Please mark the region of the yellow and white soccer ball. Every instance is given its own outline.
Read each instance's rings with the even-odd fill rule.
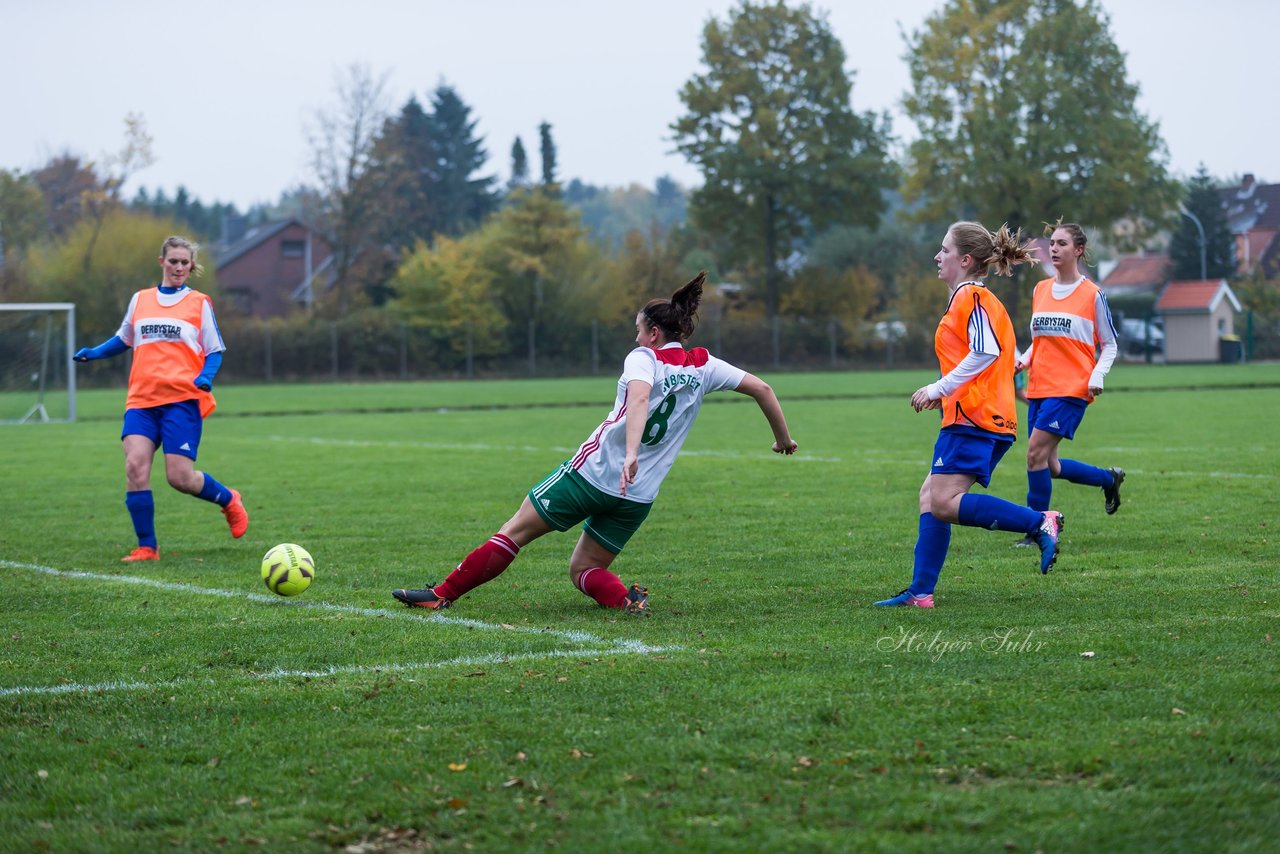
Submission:
[[[315,564],[309,552],[301,546],[290,543],[283,543],[272,548],[264,556],[261,566],[261,577],[268,588],[279,595],[292,596],[302,593],[308,588],[315,574]]]

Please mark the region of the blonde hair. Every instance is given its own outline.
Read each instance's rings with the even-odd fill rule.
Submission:
[[[198,276],[202,274],[203,268],[197,261],[200,245],[182,236],[172,234],[162,244],[160,255],[161,261],[165,260],[170,249],[183,248],[190,252],[192,264],[191,275]]]
[[[966,272],[980,276],[986,276],[990,268],[994,267],[996,275],[1011,276],[1015,267],[1020,264],[1034,262],[1036,259],[1028,241],[1023,241],[1020,229],[1011,233],[1007,224],[1002,224],[996,232],[990,232],[980,223],[969,221],[961,221],[952,224],[948,230],[952,235],[957,251],[961,256],[970,255],[974,260],[974,266]]]
[[[1054,231],[1061,229],[1070,234],[1073,247],[1081,249],[1082,253],[1077,262],[1087,262],[1088,249],[1087,245],[1088,239],[1081,226],[1075,223],[1064,223],[1060,216],[1054,224],[1045,223],[1044,236],[1051,236]]]

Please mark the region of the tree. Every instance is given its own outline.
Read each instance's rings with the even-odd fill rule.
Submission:
[[[70,153],[64,153],[54,157],[33,174],[33,178],[44,199],[49,231],[54,238],[64,237],[84,215],[84,199],[86,195],[99,190],[101,182],[93,166]]]
[[[496,176],[476,176],[488,160],[482,139],[475,134],[477,121],[470,118],[470,109],[451,86],[440,85],[432,95],[431,134],[436,158],[435,169],[437,180],[435,206],[438,212],[437,231],[450,236],[456,236],[475,228],[499,207],[495,190]]]
[[[508,188],[512,190],[527,186],[529,182],[528,159],[521,139],[518,135],[514,140],[511,150],[511,175]]]
[[[567,325],[580,320],[589,310],[579,295],[591,264],[582,262],[589,255],[585,232],[576,213],[555,196],[538,187],[516,190],[508,197],[508,204],[491,219],[483,231],[487,246],[487,263],[494,272],[495,292],[516,336],[528,330],[524,341],[531,355],[537,350],[538,330],[548,318],[554,318],[556,327],[562,332]]]
[[[19,172],[0,169],[0,267],[5,266],[4,261],[12,255],[21,253],[45,231],[44,199],[33,177]]]
[[[1232,278],[1236,273],[1235,256],[1235,242],[1229,228],[1220,193],[1213,180],[1202,163],[1197,174],[1187,182],[1185,208],[1199,223],[1184,215],[1179,227],[1174,231],[1169,250],[1173,278],[1180,280]],[[1201,227],[1203,231],[1205,272],[1201,272]]]
[[[540,150],[542,165],[542,185],[552,191],[559,187],[556,176],[557,158],[556,147],[551,134],[551,125],[544,121],[539,125],[540,145]]]
[[[353,63],[336,81],[337,106],[318,114],[310,134],[313,165],[320,186],[319,209],[308,212],[308,217],[330,246],[334,255],[338,314],[345,313],[349,308],[353,265],[371,243],[378,199],[371,189],[370,167],[374,146],[385,119],[384,95],[385,75],[375,79],[367,66]]]
[[[1128,220],[1135,240],[1166,222],[1180,189],[1166,174],[1167,154],[1157,128],[1134,106],[1138,90],[1127,78],[1124,56],[1111,38],[1109,20],[1094,0],[950,0],[907,40],[912,89],[903,104],[920,132],[910,147],[905,196],[922,204],[916,215],[923,220],[977,219],[993,229],[1002,223],[1034,233],[1058,218],[1105,227]],[[1020,293],[1016,285],[997,288],[1011,313],[1017,315]]]
[[[813,228],[839,222],[874,224],[884,207],[880,192],[891,185],[894,171],[887,160],[888,118],[854,112],[851,105],[851,78],[844,68],[846,55],[825,18],[806,4],[791,9],[783,3],[757,4],[744,0],[723,24],[712,19],[703,30],[702,47],[705,73],[695,75],[683,86],[680,97],[688,112],[672,125],[678,150],[702,170],[705,185],[692,195],[689,212],[697,227],[724,240],[735,256],[763,268],[766,307],[770,317],[777,314],[780,295],[779,259],[790,253],[791,243]]]
[[[88,273],[92,262],[92,258],[106,214],[120,208],[120,194],[124,185],[135,172],[152,164],[155,160],[151,150],[152,139],[146,130],[145,123],[140,115],[130,113],[125,118],[126,131],[124,146],[116,153],[104,158],[103,170],[105,174],[100,183],[86,191],[82,197],[83,208],[87,213],[93,226],[85,248],[82,263],[83,273]]]
[[[76,303],[77,336],[82,340],[96,343],[116,332],[132,293],[159,282],[161,275],[157,261],[163,241],[180,229],[172,218],[160,218],[115,207],[105,212],[100,223],[84,217],[64,238],[29,254],[28,263],[35,298],[39,301]],[[199,260],[203,272],[191,281],[192,286],[216,296],[217,286],[212,256],[201,252]],[[98,245],[91,268],[86,272],[82,264],[88,245],[96,241]]]
[[[436,150],[431,117],[412,96],[397,116],[387,120],[382,132],[374,144],[370,164],[371,181],[376,186],[380,200],[374,211],[379,242],[409,251],[420,241],[430,245],[440,226],[437,195],[440,178],[438,170],[439,158]]]
[[[399,296],[391,305],[409,323],[428,329],[458,355],[465,355],[469,335],[472,354],[491,355],[504,349],[502,340],[508,323],[495,303],[492,294],[494,272],[483,266],[477,239],[472,235],[456,240],[441,236],[432,248],[421,241],[403,261],[392,280],[392,286]]]

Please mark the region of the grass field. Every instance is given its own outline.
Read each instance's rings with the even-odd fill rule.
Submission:
[[[907,401],[925,372],[766,376],[781,396],[801,453],[790,459],[769,454],[770,431],[747,398],[713,396],[645,525],[614,566],[623,579],[650,586],[652,618],[624,618],[597,607],[569,584],[566,564],[577,534],[544,537],[505,573],[440,616],[400,609],[388,590],[437,580],[512,514],[525,491],[568,455],[608,411],[615,378],[413,385],[226,387],[206,428],[199,466],[242,491],[253,521],[244,540],[232,541],[216,508],[154,482],[162,561],[138,566],[117,562],[132,546],[117,437],[123,391],[82,393],[78,424],[0,426],[0,850],[412,850],[430,848],[611,850],[1272,851],[1280,834],[1280,603],[1275,546],[1280,505],[1280,367],[1269,365],[1174,367],[1120,365],[1065,456],[1128,469],[1120,513],[1105,516],[1101,491],[1054,482],[1068,524],[1057,570],[1041,577],[1033,551],[1010,548],[1015,535],[957,527],[933,612],[869,607],[907,585],[916,526],[916,495],[937,430],[937,416],[912,413]],[[284,540],[304,544],[318,560],[317,582],[296,600],[272,596],[257,575],[262,552]],[[1026,490],[1021,440],[997,472],[990,492],[1020,501]]]

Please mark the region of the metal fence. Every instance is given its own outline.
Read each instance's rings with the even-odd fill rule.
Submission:
[[[479,341],[465,328],[446,333],[399,323],[380,313],[368,312],[334,321],[301,318],[271,322],[240,318],[225,320],[221,329],[228,351],[217,381],[228,382],[356,381],[577,376],[617,373],[626,354],[634,347],[634,325],[602,322],[558,327],[531,324],[509,332],[502,341]],[[883,337],[886,324],[850,327],[833,320],[778,319],[774,321],[729,316],[705,318],[689,342],[751,372],[826,370],[872,370],[892,368],[938,368],[933,349],[933,329],[892,328],[892,337]],[[1241,321],[1249,330],[1241,346],[1246,360],[1280,359],[1280,326]],[[121,358],[92,363],[77,372],[79,382],[90,387],[124,385],[131,360]],[[1153,349],[1148,356],[1148,342],[1121,336],[1122,360],[1163,362],[1163,352]]]
[[[544,377],[617,373],[626,354],[634,347],[635,326],[597,322],[577,326],[554,328],[529,324],[523,329],[511,331],[502,342],[478,341],[467,327],[448,333],[392,322],[374,315],[288,325],[255,322],[222,327],[228,354],[218,378],[222,381],[278,382],[296,380],[395,380],[487,377]],[[862,330],[848,330],[834,321],[807,322],[802,320],[757,321],[712,319],[701,324],[688,346],[706,346],[713,354],[752,371],[921,366],[933,361],[932,338],[906,336],[893,341],[864,337]]]

